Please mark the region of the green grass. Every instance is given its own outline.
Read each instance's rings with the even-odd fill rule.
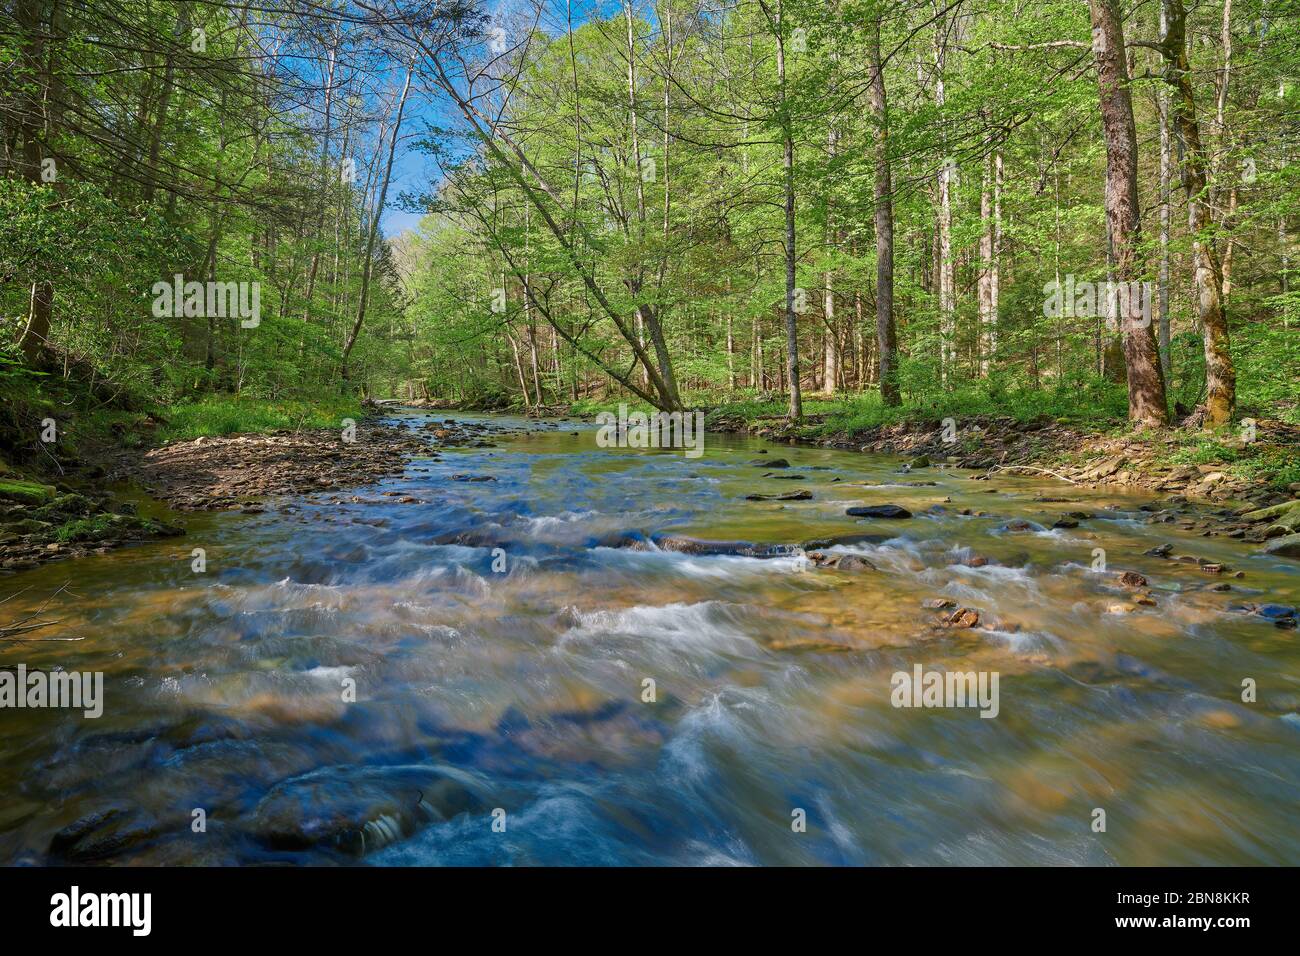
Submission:
[[[218,395],[193,403],[172,406],[164,411],[165,425],[159,429],[159,438],[165,441],[182,440],[242,433],[260,433],[283,430],[339,428],[344,418],[361,419],[364,413],[359,401],[338,397],[322,397],[309,402],[297,401],[267,401]]]
[[[1178,465],[1221,465],[1226,473],[1253,480],[1265,480],[1278,489],[1286,489],[1290,484],[1300,482],[1300,450],[1288,445],[1278,445],[1261,442],[1242,443],[1231,436],[1229,430],[1223,430],[1222,435],[1201,435],[1187,436],[1165,459],[1168,463]]]
[[[53,537],[58,541],[64,543],[91,540],[98,540],[108,535],[113,529],[115,516],[107,513],[75,519],[67,522],[56,529]]]

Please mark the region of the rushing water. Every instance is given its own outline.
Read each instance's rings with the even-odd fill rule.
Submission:
[[[1296,635],[1232,604],[1300,601],[1300,565],[1148,520],[1157,500],[1022,478],[970,481],[969,473],[928,468],[903,475],[897,460],[709,434],[704,454],[597,448],[593,429],[568,425],[411,462],[404,477],[351,493],[273,502],[264,514],[189,517],[190,535],[0,579],[4,617],[20,617],[70,580],[47,612],[70,643],[32,643],[0,649],[0,664],[104,672],[106,707],[99,720],[66,710],[0,710],[0,862],[491,864],[1176,864],[1300,863],[1300,655]],[[764,559],[600,546],[627,531],[784,544],[857,531],[880,532],[882,540],[839,549],[868,557],[877,570],[804,569],[797,556]],[[891,706],[891,674],[914,667],[999,673],[999,714],[989,720],[973,709],[904,709]],[[1198,568],[1142,554],[1161,542],[1246,572],[1224,593]],[[946,630],[922,603],[940,596],[980,611],[985,627]],[[1127,610],[1113,571],[1133,568],[1149,577],[1157,606]],[[845,507],[890,502],[913,510],[912,520],[853,520]],[[1045,528],[1070,510],[1094,514],[1075,529],[1010,531],[1007,519],[1026,518]],[[751,463],[762,449],[789,460],[802,481],[776,480]],[[809,490],[812,501],[746,502],[745,494]],[[1094,548],[1104,548],[1112,574],[1093,572]],[[207,573],[190,570],[194,547],[206,549]],[[1244,678],[1257,682],[1257,703],[1241,702]],[[1106,832],[1093,832],[1094,809],[1106,811]]]

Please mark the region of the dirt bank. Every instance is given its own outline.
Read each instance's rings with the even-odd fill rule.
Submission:
[[[62,482],[47,484],[11,470],[0,474],[0,575],[30,569],[49,561],[107,551],[129,543],[185,533],[182,525],[138,515],[134,503],[117,500],[104,490],[106,482],[132,482],[176,511],[234,510],[255,513],[264,510],[267,498],[360,487],[403,472],[407,459],[416,454],[437,460],[441,448],[490,446],[492,437],[519,431],[492,422],[429,422],[418,428],[397,427],[369,420],[357,423],[355,430],[325,429],[209,437],[173,442],[145,451],[120,447],[102,453],[76,486]]]
[[[439,449],[459,447],[490,447],[492,438],[521,431],[490,422],[458,422],[447,420],[412,428],[367,421],[356,424],[354,430],[325,429],[205,438],[167,444],[137,456],[123,456],[119,462],[119,475],[140,483],[149,493],[181,511],[216,510],[263,511],[265,499],[367,485],[403,472],[407,459],[418,454],[437,461]]]

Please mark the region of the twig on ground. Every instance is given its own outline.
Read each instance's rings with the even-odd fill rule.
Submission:
[[[1059,473],[1040,467],[1025,465],[1001,465],[990,469],[990,472],[1007,471],[1016,471],[1018,470],[1042,473],[1074,485],[1079,483]]]

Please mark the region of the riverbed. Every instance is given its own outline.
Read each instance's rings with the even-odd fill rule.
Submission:
[[[185,515],[188,535],[0,578],[6,620],[26,615],[66,583],[44,614],[60,623],[34,642],[0,648],[0,665],[104,673],[104,715],[93,720],[72,709],[0,709],[0,863],[453,865],[1082,864],[1295,864],[1300,861],[1300,654],[1297,633],[1251,607],[1300,604],[1300,563],[1183,529],[1158,498],[937,467],[904,470],[901,460],[709,433],[699,459],[671,449],[600,448],[592,425],[567,423],[409,461],[403,473],[363,488],[268,500],[264,513]],[[898,707],[893,676],[915,669],[999,676],[996,717],[969,706]],[[659,547],[667,538],[783,545],[789,553],[761,558]],[[871,538],[821,550],[865,559],[849,571],[810,564],[798,545],[852,533]],[[912,518],[853,518],[847,508],[899,504]],[[399,412],[392,420],[413,429],[446,416]],[[746,498],[809,491],[808,500],[753,501]],[[948,622],[954,608],[977,613],[974,627]],[[1119,580],[1127,569],[1147,579],[1138,589]],[[523,420],[490,416],[513,431]]]

